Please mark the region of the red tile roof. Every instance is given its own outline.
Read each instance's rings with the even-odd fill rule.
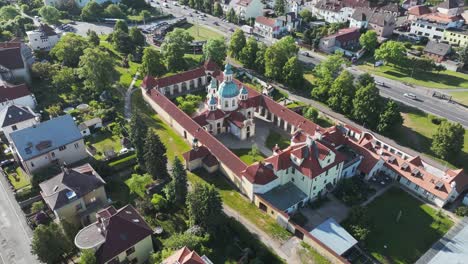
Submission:
[[[190,249],[185,246],[174,253],[163,261],[162,264],[205,264],[205,262],[195,251],[191,251]]]
[[[204,66],[205,70],[208,71],[219,71],[220,69],[219,65],[212,60],[213,59],[209,59],[205,61]]]
[[[241,113],[237,112],[232,112],[228,118],[228,120],[234,124],[236,126],[240,128],[244,127],[244,121],[247,119]]]
[[[255,22],[260,24],[265,25],[269,27],[274,27],[276,22],[276,20],[271,18],[269,18],[262,16],[258,16],[257,18],[256,16]]]
[[[193,147],[190,151],[183,153],[183,156],[186,161],[192,161],[201,158],[203,158],[210,154],[209,150],[204,146],[201,146],[196,149],[193,149]]]
[[[31,95],[31,93],[28,88],[26,84],[13,85],[1,80],[0,81],[0,103],[6,102],[6,101],[10,100],[14,100],[22,97]]]
[[[345,29],[341,29],[336,33],[325,37],[326,39],[330,39],[335,38],[335,39],[340,41],[341,42],[349,41],[359,39],[360,35],[359,28],[343,28]]]
[[[219,163],[215,156],[211,154],[207,155],[202,161],[203,163],[209,167],[212,167],[219,164]]]
[[[264,185],[278,178],[274,173],[272,169],[268,168],[263,162],[257,162],[247,167],[247,169],[241,173],[251,182],[255,184]]]
[[[161,78],[155,79],[156,78],[150,76],[146,76],[143,80],[142,86],[147,89],[155,87],[165,87],[179,83],[192,80],[197,79],[206,75],[204,67],[201,67],[194,69],[169,76]]]
[[[17,42],[2,42],[4,43],[0,43],[0,65],[1,65],[11,70],[24,68],[24,64],[21,53],[21,43]]]
[[[431,13],[431,12],[430,8],[425,5],[418,5],[420,6],[415,6],[408,9],[408,14],[411,15],[419,16]]]

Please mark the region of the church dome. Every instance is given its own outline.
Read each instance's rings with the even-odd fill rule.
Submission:
[[[222,82],[218,90],[218,93],[221,98],[233,98],[239,95],[239,91],[237,85],[233,82],[229,82],[223,81],[225,82]]]
[[[243,85],[241,89],[241,94],[246,95],[248,95],[248,91]]]

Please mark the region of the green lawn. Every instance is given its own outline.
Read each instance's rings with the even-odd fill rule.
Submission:
[[[220,37],[224,37],[221,34],[204,26],[196,24],[191,26],[186,29],[188,31],[190,35],[194,37],[195,40],[204,41],[211,39]]]
[[[331,264],[331,262],[320,254],[306,243],[305,242],[301,242],[301,244],[302,248],[298,250],[298,254],[301,262],[303,264]]]
[[[461,92],[461,91],[459,92],[450,92],[450,94],[453,98],[453,100],[459,102],[463,104],[468,105],[468,93],[467,91]]]
[[[432,141],[432,135],[436,132],[438,125],[431,122],[428,114],[413,108],[405,106],[400,107],[404,120],[403,126],[390,135],[390,137],[400,144],[407,146],[415,150],[435,158],[433,153],[430,149]],[[464,147],[459,158],[451,164],[446,164],[452,166],[468,168],[467,159],[468,161],[468,130],[465,130],[464,143]],[[440,162],[445,164],[445,160]]]
[[[231,149],[231,151],[237,155],[242,161],[248,165],[255,163],[255,162],[264,160],[265,157],[264,156],[260,154],[260,155],[253,156],[248,153],[252,150],[250,149]]]
[[[270,149],[272,149],[277,143],[281,150],[289,146],[290,144],[290,138],[283,137],[282,135],[276,132],[272,131],[271,130],[265,142],[265,146]]]
[[[117,136],[111,134],[110,132],[103,128],[101,131],[93,133],[91,136],[87,137],[87,141],[89,142],[96,148],[97,152],[97,157],[95,158],[103,158],[104,152],[107,150],[113,149],[117,154],[122,148],[120,141],[122,139]]]
[[[8,178],[15,190],[18,190],[30,185],[30,180],[28,175],[19,167],[10,167],[6,169],[8,176]]]
[[[201,170],[194,173],[188,173],[188,177],[191,182],[207,182],[215,185],[221,195],[223,202],[230,207],[238,212],[260,228],[271,235],[280,239],[285,240],[290,236],[290,233],[277,224],[275,220],[263,212],[248,200],[229,184],[226,178],[220,174],[209,175],[206,171]],[[156,131],[167,148],[167,156],[170,161],[176,156],[182,159],[182,154],[190,149],[189,144],[156,115],[152,109],[145,103],[140,92],[135,92],[132,97],[133,104],[143,116],[145,122]]]
[[[371,231],[365,244],[369,253],[383,263],[413,263],[430,248],[432,244],[445,234],[449,230],[453,223],[449,218],[443,215],[439,215],[438,211],[429,206],[422,203],[401,189],[394,187],[368,205],[368,215],[372,222]],[[398,222],[396,220],[401,211],[401,216]]]
[[[468,88],[468,75],[466,74],[450,71],[443,71],[439,73],[434,72],[426,73],[421,73],[419,72],[414,74],[413,77],[410,76],[411,72],[409,71],[403,71],[399,69],[387,65],[378,67],[374,67],[369,64],[358,66],[361,70],[391,79],[411,84],[432,88],[444,89],[445,88]]]

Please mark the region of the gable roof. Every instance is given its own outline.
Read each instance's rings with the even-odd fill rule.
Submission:
[[[200,67],[191,70],[179,73],[169,76],[161,78],[155,79],[156,78],[150,76],[146,76],[143,81],[142,86],[148,89],[150,88],[157,87],[162,88],[160,87],[165,87],[183,82],[192,80],[206,75],[204,67]]]
[[[1,65],[11,70],[24,68],[24,64],[21,53],[21,43],[17,42],[4,42],[0,43],[0,65]]]
[[[256,16],[255,22],[269,27],[274,27],[276,22],[276,20],[274,19],[262,16],[258,16],[257,18]]]
[[[325,39],[330,39],[334,38],[339,41],[342,42],[354,40],[359,39],[360,34],[359,29],[360,28],[345,28],[339,30],[336,33],[325,37]]]
[[[447,0],[443,2],[438,5],[439,8],[450,9],[456,8],[460,7],[460,2],[457,0]]]
[[[319,240],[327,246],[337,254],[342,255],[355,245],[357,244],[357,240],[351,235],[341,226],[332,218],[330,217],[310,232],[313,236]]]
[[[0,112],[0,127],[4,127],[19,123],[26,120],[33,119],[37,116],[36,115],[30,108],[22,106],[14,105],[9,105]]]
[[[424,52],[433,54],[441,56],[445,56],[450,52],[451,48],[452,47],[448,44],[438,42],[430,40],[432,41],[429,41],[424,49]]]
[[[164,260],[163,260],[162,264],[205,264],[205,262],[195,251],[191,251],[190,249],[185,246],[184,247],[175,252],[170,256]]]
[[[0,79],[0,103],[2,103],[10,100],[14,100],[22,97],[31,95],[31,93],[28,88],[26,84],[22,83],[24,84],[15,85],[7,83],[7,82]]]
[[[416,16],[419,16],[431,13],[431,12],[430,8],[425,5],[417,5],[419,6],[415,6],[408,9],[408,14]]]
[[[60,208],[75,200],[80,198],[104,185],[105,181],[100,176],[92,167],[88,162],[87,164],[77,167],[69,169],[65,167],[61,173],[47,180],[40,183],[39,186],[41,190],[41,195],[50,208],[53,210]]]
[[[60,116],[31,127],[16,131],[10,134],[10,136],[18,153],[23,160],[28,160],[37,156],[47,153],[64,145],[74,142],[83,138],[83,137],[73,119],[70,115],[63,115],[65,116]]]
[[[278,178],[274,173],[272,169],[268,167],[262,162],[257,162],[253,164],[246,168],[246,170],[242,172],[245,177],[251,182],[255,184],[265,185],[266,184]]]

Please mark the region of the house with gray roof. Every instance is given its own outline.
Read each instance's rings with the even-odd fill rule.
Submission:
[[[6,139],[6,143],[11,141],[10,134],[15,131],[20,130],[37,125],[40,121],[40,117],[38,114],[34,113],[32,109],[26,106],[22,106],[13,104],[8,106],[0,111],[0,131],[2,131]]]
[[[12,144],[11,144],[14,154],[16,160],[21,163],[26,172],[30,174],[40,169],[56,164],[64,164],[62,163],[72,164],[85,158],[88,156],[85,147],[83,137],[73,119],[70,115],[63,115],[25,129],[16,131],[10,134]]]
[[[391,36],[395,27],[396,23],[395,17],[390,13],[381,12],[374,8],[356,8],[349,20],[350,22],[350,27],[364,28],[367,29],[374,30],[380,38],[387,38]]]
[[[446,43],[443,43],[435,41],[429,41],[423,51],[424,55],[439,63],[445,60],[448,54],[449,55],[451,51],[451,45]]]
[[[62,172],[45,181],[41,182],[39,186],[41,190],[41,195],[46,204],[54,213],[58,220],[76,224],[87,225],[96,220],[95,216],[96,212],[107,206],[108,202],[107,196],[104,187],[106,183],[90,164],[85,164],[79,167],[69,168],[66,165],[62,167]]]

